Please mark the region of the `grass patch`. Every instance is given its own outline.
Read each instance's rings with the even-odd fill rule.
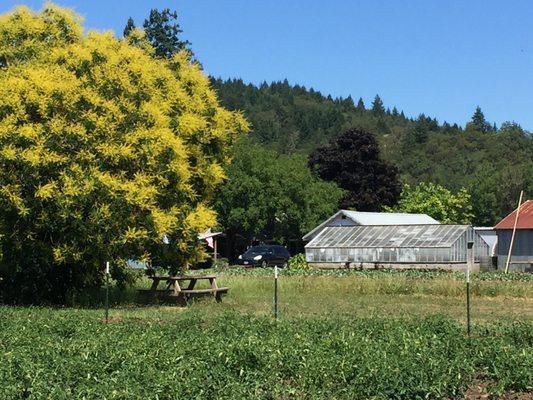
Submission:
[[[396,272],[382,271],[312,271],[311,275],[307,271],[297,272],[285,270],[279,279],[280,314],[282,318],[289,318],[309,316],[327,316],[331,314],[347,316],[370,316],[399,317],[419,315],[446,314],[463,322],[465,317],[465,277],[457,273],[439,273],[415,271]],[[533,320],[533,285],[524,274],[482,274],[473,274],[471,287],[472,295],[472,312],[474,321],[493,321],[501,319],[520,319]],[[239,269],[192,271],[196,274],[217,273],[219,286],[230,286],[229,295],[225,296],[222,305],[214,306],[212,301],[199,302],[198,307],[216,310],[233,310],[247,314],[268,315],[272,314],[273,288],[272,269]],[[110,297],[113,307],[138,307],[136,288],[121,290],[113,288]],[[96,293],[77,294],[74,305],[90,308],[101,308],[104,303],[104,291]],[[145,278],[138,283],[138,287],[148,288],[152,282]],[[198,281],[199,287],[208,285],[207,281]]]
[[[387,276],[382,279],[377,279],[355,276],[334,277],[324,276],[282,276],[279,281],[279,297],[280,317],[285,318],[337,315],[356,316],[407,317],[439,313],[451,316],[462,322],[465,317],[465,283],[445,277],[438,279],[427,280],[402,276]],[[475,321],[493,321],[501,319],[524,319],[533,320],[533,306],[532,285],[524,282],[514,282],[474,281],[472,288],[472,314]],[[225,286],[230,286],[230,294],[223,300],[222,307],[246,313],[261,315],[268,315],[272,313],[273,289],[273,281],[271,277],[240,275],[221,275],[219,281]],[[202,307],[212,307],[209,302]]]

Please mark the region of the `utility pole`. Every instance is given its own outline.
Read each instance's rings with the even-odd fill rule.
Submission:
[[[520,193],[519,201],[517,210],[516,212],[514,225],[509,249],[508,254],[507,261],[506,259],[505,273],[508,273],[509,266],[511,258],[515,235],[521,206],[523,197],[523,189]]]

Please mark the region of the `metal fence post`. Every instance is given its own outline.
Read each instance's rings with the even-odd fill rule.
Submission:
[[[106,263],[106,268],[105,272],[106,278],[106,288],[105,307],[105,323],[107,324],[109,320],[109,282],[110,268],[109,270],[110,264],[108,260]]]
[[[274,317],[276,321],[278,317],[278,269],[276,265],[274,268]]]
[[[466,283],[466,289],[467,311],[467,333],[469,337],[471,333],[471,321],[470,298],[470,272],[473,262],[473,242],[469,241],[467,245],[467,260]]]

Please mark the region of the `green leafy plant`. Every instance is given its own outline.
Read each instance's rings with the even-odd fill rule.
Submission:
[[[288,261],[288,268],[291,270],[309,270],[310,268],[306,261],[305,256],[305,255],[301,253],[291,257]]]
[[[226,268],[229,266],[229,260],[226,258],[219,258],[215,264],[214,267],[217,268],[225,269]]]
[[[322,318],[273,321],[267,317],[253,317],[234,312],[227,312],[214,316],[195,312],[140,313],[115,317],[109,325],[102,325],[100,311],[0,307],[0,399],[32,398],[109,399],[167,398],[223,398],[390,399],[439,399],[460,398],[480,371],[490,384],[488,391],[498,395],[512,390],[525,393],[531,390],[533,326],[528,322],[478,326],[469,341],[464,336],[464,326],[452,319],[440,316],[420,318]]]

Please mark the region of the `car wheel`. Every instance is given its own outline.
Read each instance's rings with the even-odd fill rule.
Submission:
[[[264,259],[261,263],[261,267],[266,268],[268,265],[267,261],[265,260]]]

